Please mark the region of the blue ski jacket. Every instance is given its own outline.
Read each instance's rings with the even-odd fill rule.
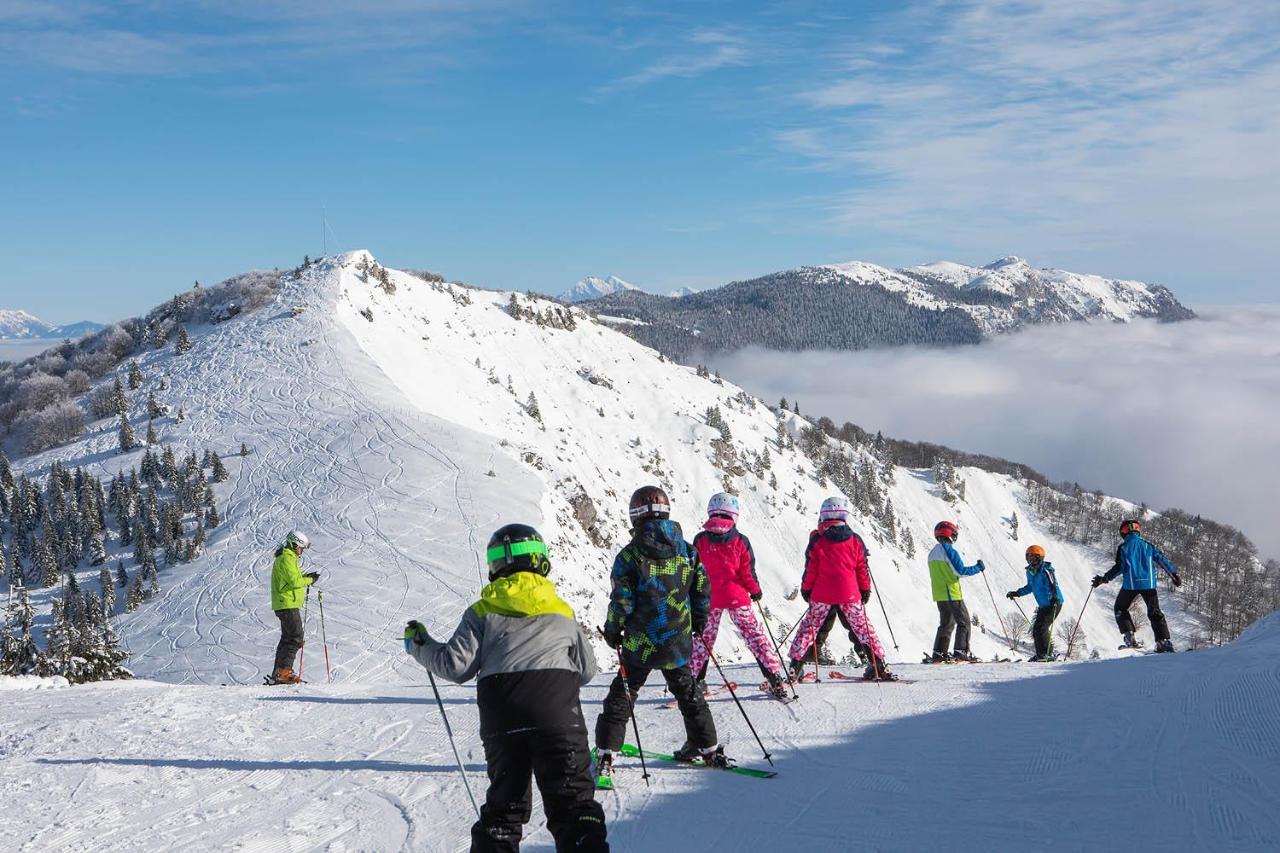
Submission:
[[[1049,606],[1055,603],[1060,604],[1064,603],[1064,597],[1056,579],[1052,563],[1044,562],[1035,570],[1029,565],[1025,567],[1027,582],[1024,586],[1015,591],[1019,597],[1033,592],[1038,607],[1044,607]]]
[[[1109,582],[1118,575],[1123,574],[1123,590],[1148,590],[1156,588],[1156,571],[1154,566],[1158,563],[1171,577],[1175,572],[1173,565],[1159,549],[1141,537],[1139,533],[1134,532],[1127,535],[1117,550],[1115,564],[1103,577]]]

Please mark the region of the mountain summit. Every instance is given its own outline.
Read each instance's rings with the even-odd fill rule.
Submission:
[[[17,339],[60,340],[64,338],[74,339],[103,328],[102,324],[89,321],[84,321],[59,327],[48,323],[21,309],[0,309],[0,339]]]
[[[638,287],[616,276],[611,275],[605,278],[593,276],[588,276],[580,280],[572,287],[560,294],[558,298],[565,302],[575,303],[594,300],[618,293],[630,291],[639,291]]]

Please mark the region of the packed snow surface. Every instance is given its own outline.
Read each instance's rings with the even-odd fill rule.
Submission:
[[[729,668],[780,775],[767,781],[654,761],[650,788],[645,786],[636,760],[619,759],[615,792],[600,792],[615,850],[923,850],[1013,850],[1276,850],[1280,839],[1280,741],[1280,617],[1272,616],[1231,646],[1192,653],[1066,664],[898,665],[897,672],[917,683],[884,685],[835,681],[799,686],[801,700],[783,707],[747,685],[759,676],[753,665]],[[472,812],[430,689],[390,641],[386,652],[407,678],[393,685],[364,681],[290,688],[182,686],[137,681],[7,695],[0,791],[6,805],[0,847],[6,850],[166,851],[171,850],[466,850]],[[476,795],[486,787],[473,687],[444,686],[441,693]],[[659,686],[642,690],[636,712],[645,748],[668,752],[682,742],[679,712],[665,709]],[[766,764],[730,696],[710,700],[728,754],[753,767]],[[537,802],[524,850],[553,850]],[[582,691],[589,723],[604,699],[606,675]],[[457,614],[451,607],[436,614],[442,624]]]

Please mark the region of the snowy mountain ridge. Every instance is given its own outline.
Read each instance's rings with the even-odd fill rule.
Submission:
[[[621,292],[639,290],[638,287],[614,275],[603,278],[592,276],[587,276],[580,280],[572,287],[561,293],[558,297],[564,302],[575,303],[593,300]]]
[[[698,353],[729,351],[750,344],[778,350],[832,349],[847,350],[903,345],[943,346],[976,343],[992,336],[1043,323],[1092,322],[1127,322],[1142,317],[1174,322],[1196,316],[1161,285],[1051,269],[1034,269],[1023,259],[1010,256],[979,268],[945,261],[897,270],[861,261],[790,269],[704,291],[676,300],[630,291],[612,294],[589,302],[590,309],[602,315],[630,319],[644,324],[626,330],[638,340],[684,362]]]
[[[102,324],[89,321],[85,321],[59,326],[48,323],[21,309],[0,309],[0,340],[19,339],[39,339],[60,340],[64,338],[77,338],[89,333],[104,328]]]
[[[852,521],[871,547],[873,572],[900,648],[890,660],[913,659],[931,643],[937,619],[923,558],[936,520],[958,520],[966,558],[985,558],[995,593],[1023,585],[1022,550],[1032,540],[1047,546],[1072,610],[1085,600],[1093,572],[1110,561],[1103,551],[1054,539],[1026,505],[1020,481],[977,469],[960,469],[966,487],[958,500],[925,472],[882,464],[869,446],[827,442],[832,455],[821,470],[796,444],[808,423],[792,413],[776,413],[733,385],[667,360],[577,308],[517,293],[477,290],[388,270],[386,285],[368,272],[371,255],[358,251],[318,262],[285,279],[274,304],[211,326],[191,327],[192,351],[148,350],[140,358],[147,392],[174,411],[185,405],[186,420],[164,424],[159,441],[178,451],[222,448],[232,480],[217,488],[225,523],[210,535],[205,556],[161,570],[162,595],[119,621],[138,673],[168,681],[254,683],[267,665],[278,627],[266,598],[271,552],[288,528],[303,528],[315,544],[307,558],[323,572],[336,678],[345,681],[406,680],[418,676],[387,644],[405,617],[430,615],[432,629],[443,633],[485,582],[479,551],[492,528],[517,519],[537,525],[550,543],[556,582],[585,625],[599,625],[607,602],[611,556],[627,537],[626,499],[634,487],[655,481],[668,490],[688,539],[697,531],[708,495],[734,489],[743,501],[742,529],[752,537],[767,607],[781,636],[805,608],[796,596],[807,537],[822,499],[838,491],[828,467],[835,458],[878,498]],[[137,463],[137,453],[116,453],[116,422],[107,419],[75,445],[16,460],[16,469],[37,475],[58,458],[106,478]],[[975,630],[974,650],[987,658],[1007,648],[1001,625],[1017,615],[972,580],[965,585],[983,629]],[[1108,597],[1094,596],[1083,618],[1078,649],[1115,656],[1115,630]],[[1167,604],[1179,644],[1196,628],[1173,599]],[[745,649],[725,630],[719,648],[725,661],[741,659]],[[874,610],[872,624],[887,638],[889,624]]]

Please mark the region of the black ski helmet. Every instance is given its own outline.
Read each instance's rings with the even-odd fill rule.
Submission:
[[[545,576],[549,574],[550,566],[546,544],[536,529],[531,526],[522,524],[509,524],[500,528],[492,534],[487,547],[486,558],[489,568],[489,579],[494,580],[523,570]]]
[[[667,519],[670,515],[670,500],[664,490],[657,486],[645,486],[636,490],[631,497],[629,503],[629,517],[633,526],[643,520],[651,518]]]

